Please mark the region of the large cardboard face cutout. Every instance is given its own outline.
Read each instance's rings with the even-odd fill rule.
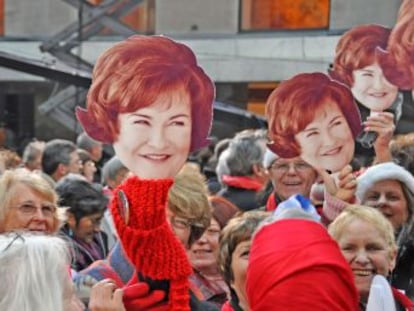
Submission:
[[[207,137],[211,126],[214,89],[212,81],[198,65],[194,53],[186,46],[162,36],[141,36],[137,35],[119,43],[108,50],[98,59],[93,72],[93,80],[87,98],[87,110],[78,108],[77,115],[86,132],[93,138],[99,141],[112,144],[117,156],[130,171],[142,179],[152,179],[172,177],[177,173],[185,162],[189,153],[208,144]]]
[[[181,168],[190,152],[204,146],[208,143],[207,137],[211,126],[214,89],[212,81],[198,65],[194,53],[184,45],[162,36],[134,36],[117,44],[105,52],[98,60],[94,68],[92,84],[87,97],[87,109],[77,109],[77,117],[90,137],[102,142],[112,144],[116,154],[123,164],[134,174],[117,187],[115,199],[111,201],[110,209],[123,250],[135,268],[150,284],[151,289],[165,288],[165,280],[169,281],[168,310],[190,310],[188,276],[193,273],[184,248],[188,241],[179,242],[167,221],[167,212],[169,190],[173,182],[172,178]],[[123,301],[127,309],[138,303],[135,299],[142,298],[131,295],[125,295]],[[128,286],[133,294],[134,288],[130,281]],[[195,229],[190,228],[192,235]]]
[[[377,52],[380,64],[383,69],[384,73],[388,80],[403,90],[408,90],[412,91],[414,88],[414,8],[414,0],[404,0],[401,5],[395,25],[391,32],[386,48],[378,47]]]
[[[391,32],[389,28],[374,24],[356,26],[343,34],[337,45],[332,69],[330,72],[331,77],[346,84],[351,90],[360,110],[362,121],[365,121],[368,116],[376,115],[380,112],[385,111],[392,112],[397,123],[401,115],[403,99],[401,94],[399,94],[398,86],[390,82],[385,75],[378,56],[377,49],[385,49]],[[375,132],[364,132],[356,139],[365,147],[370,148],[373,144],[377,136]]]
[[[355,139],[361,130],[361,121],[359,111],[354,101],[350,89],[340,82],[332,80],[329,76],[323,73],[304,73],[295,76],[279,85],[268,98],[266,106],[266,113],[269,124],[269,148],[281,158],[291,158],[299,156],[311,165],[317,168],[322,168],[334,172],[338,172],[353,160]]]

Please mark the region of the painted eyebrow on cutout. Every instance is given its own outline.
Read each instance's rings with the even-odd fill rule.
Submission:
[[[170,120],[179,118],[183,117],[184,118],[190,118],[190,115],[183,113],[182,114],[178,114],[170,117]]]
[[[373,73],[374,71],[374,69],[356,69],[362,72]]]
[[[132,113],[127,117],[130,118],[135,117],[139,117],[147,119],[152,119],[152,117],[148,115],[137,113]]]
[[[343,117],[342,115],[338,115],[334,117],[334,119],[333,117],[329,123],[331,125],[333,123],[334,123],[340,119],[344,118]]]
[[[305,132],[310,132],[317,131],[320,129],[317,127],[309,127],[311,128],[306,128],[302,131]]]

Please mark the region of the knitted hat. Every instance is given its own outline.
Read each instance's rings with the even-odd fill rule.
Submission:
[[[269,169],[272,164],[273,164],[275,160],[279,158],[280,157],[269,149],[267,148],[264,155],[263,160],[263,165],[265,169]]]
[[[389,180],[397,180],[404,184],[409,191],[414,195],[414,177],[406,170],[402,167],[392,162],[388,162],[379,164],[370,167],[363,173],[357,178],[357,185],[356,196],[360,202],[364,197],[366,192],[376,183],[380,181]]]
[[[358,310],[358,293],[354,283],[354,277],[349,265],[344,258],[337,244],[329,235],[324,227],[317,222],[301,219],[282,219],[264,226],[255,234],[250,251],[246,282],[246,291],[249,303],[252,311],[267,311],[276,310],[280,311],[301,310],[340,311],[351,311]]]

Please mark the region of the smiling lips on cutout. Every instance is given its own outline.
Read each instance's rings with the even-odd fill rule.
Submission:
[[[385,92],[373,92],[375,93],[370,93],[369,96],[379,99],[380,99],[387,96],[389,94]]]
[[[330,149],[322,154],[322,156],[334,156],[338,154],[340,154],[341,150],[342,150],[342,146],[338,147],[335,147]]]
[[[164,161],[170,158],[171,156],[168,154],[142,154],[144,155],[140,155],[144,158],[151,161]]]

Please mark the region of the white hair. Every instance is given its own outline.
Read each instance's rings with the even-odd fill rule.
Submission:
[[[68,290],[69,279],[69,275],[66,269],[68,267],[70,255],[65,242],[61,239],[57,237],[14,232],[7,234],[0,235],[0,273],[1,277],[0,288],[0,310],[39,311],[64,311],[64,292]]]
[[[228,158],[230,153],[229,149],[225,149],[220,155],[216,166],[216,174],[219,182],[222,183],[222,179],[223,175],[227,175],[231,172],[230,171],[227,164],[227,158]]]

